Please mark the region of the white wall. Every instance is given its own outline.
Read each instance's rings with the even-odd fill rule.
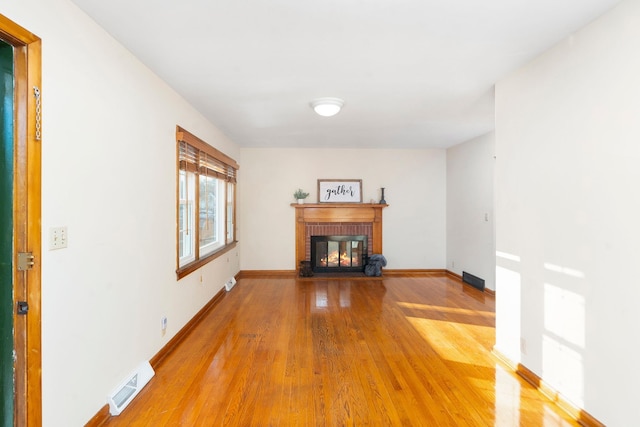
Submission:
[[[82,426],[105,404],[107,394],[142,361],[150,359],[219,290],[227,279],[238,271],[237,251],[210,264],[178,282],[176,278],[175,157],[175,127],[178,123],[232,157],[239,158],[239,148],[228,140],[165,84],[71,3],[65,0],[9,0],[2,3],[0,13],[42,38],[43,160],[42,172],[43,190],[42,228],[43,232],[42,280],[42,363],[43,417],[45,426]],[[68,226],[68,249],[48,251],[48,229],[55,226]],[[161,335],[160,320],[164,314],[168,317],[168,333]]]
[[[447,149],[447,269],[461,275],[463,271],[479,276],[485,280],[485,286],[489,289],[495,290],[495,260],[493,198],[494,162],[494,145],[495,137],[493,132]]]
[[[532,370],[578,405],[607,425],[634,425],[640,417],[637,386],[640,381],[637,359],[640,349],[638,337],[640,289],[633,273],[640,258],[640,198],[638,188],[640,179],[640,1],[626,1],[496,85],[496,176],[497,314],[497,349]]]
[[[380,187],[385,187],[385,198],[390,206],[383,210],[383,253],[388,261],[387,269],[406,269],[445,268],[445,207],[446,154],[444,150],[365,150],[343,149],[266,149],[242,148],[241,153],[241,169],[239,175],[240,201],[241,205],[239,238],[242,243],[241,270],[295,270],[295,209],[289,205],[294,202],[292,194],[299,186],[310,193],[308,202],[317,202],[317,179],[363,179],[363,201],[380,200]]]

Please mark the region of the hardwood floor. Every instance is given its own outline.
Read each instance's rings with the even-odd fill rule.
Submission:
[[[154,378],[120,416],[109,418],[108,426],[436,426],[571,426],[577,424],[529,384],[503,366],[490,352],[494,342],[494,298],[444,275],[437,277],[393,277],[380,280],[299,280],[292,278],[242,278],[238,283],[159,367]]]

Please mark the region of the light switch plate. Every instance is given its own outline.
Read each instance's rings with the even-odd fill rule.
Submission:
[[[66,248],[67,246],[67,227],[50,227],[49,245],[49,249],[52,250]]]

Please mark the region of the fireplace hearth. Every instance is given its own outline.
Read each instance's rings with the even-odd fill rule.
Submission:
[[[356,235],[354,236],[311,236],[311,266],[313,271],[317,273],[346,272],[363,272],[368,257],[367,244],[368,237],[365,235]]]

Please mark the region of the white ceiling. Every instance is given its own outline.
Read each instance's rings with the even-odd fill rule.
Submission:
[[[494,129],[493,86],[496,81],[614,6],[617,0],[108,0],[72,0],[240,146],[248,147],[307,147],[408,148],[449,147]],[[314,114],[308,103],[316,97],[338,97],[346,100],[342,113],[328,119]]]

